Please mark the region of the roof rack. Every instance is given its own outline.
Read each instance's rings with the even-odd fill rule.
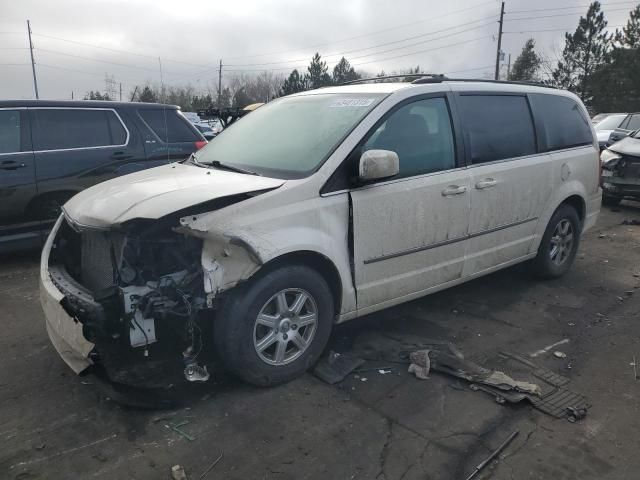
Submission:
[[[418,79],[422,79],[424,76],[425,82],[422,83],[427,83],[426,80],[429,79],[433,83],[437,83],[447,79],[444,75],[440,74],[422,73],[418,73],[414,74],[404,74],[388,75],[376,77],[360,79],[355,80],[342,83],[341,85],[346,85],[362,83],[376,81],[392,79],[412,77],[418,77]],[[418,81],[416,80],[411,83],[415,83]]]
[[[540,82],[516,81],[497,80],[487,79],[463,78],[450,78],[443,74],[423,73],[417,73],[415,74],[400,74],[360,79],[342,83],[341,85],[348,85],[392,79],[415,77],[417,78],[410,83],[415,84],[440,83],[444,81],[467,82],[490,83],[505,84],[522,85],[543,87],[550,88],[557,88]]]
[[[513,81],[501,80],[485,79],[463,78],[446,78],[446,81],[465,82],[487,83],[506,84],[520,85],[533,86],[543,87],[555,89],[556,87],[540,82],[526,81]],[[411,83],[427,83],[417,80]]]

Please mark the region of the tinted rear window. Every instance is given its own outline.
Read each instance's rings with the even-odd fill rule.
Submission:
[[[49,150],[123,145],[126,140],[126,132],[120,121],[114,112],[110,110],[88,109],[33,109],[32,113],[33,123],[33,133],[36,150]]]
[[[5,153],[13,153],[21,151],[21,135],[20,110],[0,110],[0,154]]]
[[[201,140],[198,136],[192,129],[187,119],[180,115],[176,109],[140,109],[139,114],[144,121],[148,126],[157,136],[161,141],[170,143],[187,142],[193,142]]]
[[[539,94],[530,94],[532,107],[538,120],[540,128],[541,139],[546,151],[554,150],[592,144],[593,140],[589,119],[583,114],[582,110],[576,102],[570,98],[557,95]]]
[[[526,97],[522,96],[502,95],[464,95],[459,98],[472,162],[475,164],[529,155],[536,153],[535,133]]]

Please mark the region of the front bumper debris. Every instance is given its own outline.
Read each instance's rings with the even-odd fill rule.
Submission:
[[[48,266],[50,253],[55,236],[64,217],[60,217],[53,228],[45,245],[42,254],[40,268],[40,300],[45,316],[47,332],[52,343],[61,357],[75,373],[81,373],[93,363],[89,357],[95,345],[84,337],[82,325],[65,311],[61,303],[66,296],[58,289],[51,279]]]

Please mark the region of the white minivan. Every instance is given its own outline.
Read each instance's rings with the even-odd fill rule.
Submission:
[[[227,369],[256,385],[272,385],[293,379],[314,364],[326,346],[333,325],[473,279],[526,260],[540,277],[562,276],[573,263],[582,233],[594,224],[601,205],[598,146],[587,112],[575,94],[541,86],[483,81],[456,81],[427,76],[411,83],[358,84],[314,90],[275,100],[238,121],[188,160],[110,180],[79,193],[68,202],[47,241],[41,259],[41,299],[51,340],[64,360],[78,373],[95,362],[118,372],[111,377],[121,379],[126,369],[137,371],[160,360],[179,368],[188,380],[207,380],[202,355],[214,350]]]

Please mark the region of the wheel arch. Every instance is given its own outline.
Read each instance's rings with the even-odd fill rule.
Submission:
[[[574,208],[578,214],[579,219],[583,223],[585,219],[586,215],[586,202],[583,197],[577,194],[573,194],[562,201],[556,208],[554,212],[562,205],[568,205]]]
[[[336,317],[340,315],[343,298],[342,281],[337,267],[329,258],[319,252],[308,250],[300,250],[286,253],[273,258],[268,261],[257,271],[255,275],[262,274],[272,271],[286,265],[299,265],[308,266],[312,268],[322,275],[330,289],[334,299],[334,313]]]

